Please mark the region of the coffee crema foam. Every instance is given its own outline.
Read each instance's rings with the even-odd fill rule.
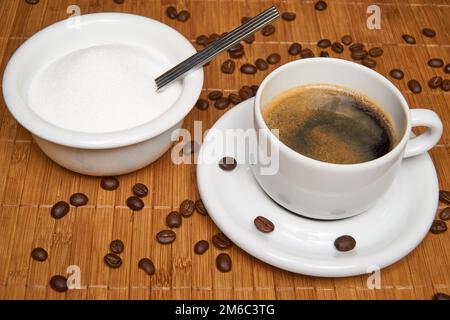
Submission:
[[[333,85],[320,84],[297,87],[284,92],[272,99],[262,112],[265,121],[269,128],[279,130],[279,139],[290,148],[305,156],[325,162],[339,164],[353,164],[365,162],[381,157],[390,151],[395,145],[396,140],[392,124],[389,118],[376,103],[359,93]]]

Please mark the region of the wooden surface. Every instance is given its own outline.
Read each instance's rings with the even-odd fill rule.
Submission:
[[[235,246],[229,252],[233,260],[233,271],[226,274],[218,272],[214,266],[218,250],[212,247],[203,257],[193,254],[193,244],[200,239],[210,239],[217,229],[209,218],[196,213],[189,219],[184,219],[174,244],[162,247],[153,239],[156,232],[164,228],[166,215],[184,200],[198,198],[194,165],[172,165],[169,153],[145,169],[120,177],[121,187],[113,193],[100,189],[98,178],[82,176],[68,171],[53,163],[41,152],[28,133],[13,119],[0,98],[0,299],[220,299],[429,299],[436,292],[450,293],[450,232],[438,235],[429,234],[417,249],[399,262],[383,270],[381,274],[381,290],[371,290],[366,287],[367,276],[338,279],[315,278],[286,272],[258,261]],[[280,20],[275,23],[278,31],[271,37],[256,36],[256,42],[245,46],[246,56],[238,61],[238,65],[280,51],[283,63],[294,59],[287,55],[287,47],[295,40],[317,52],[316,41],[325,37],[335,41],[349,33],[355,41],[382,46],[384,53],[374,70],[386,75],[393,66],[405,70],[405,80],[392,80],[401,90],[412,107],[427,107],[439,113],[446,127],[450,125],[450,92],[429,89],[425,84],[430,77],[444,72],[429,68],[426,63],[430,57],[440,57],[450,63],[450,0],[372,0],[332,0],[325,12],[315,11],[311,0],[281,1],[170,1],[126,0],[122,6],[110,0],[41,0],[38,5],[30,6],[22,0],[0,0],[0,72],[1,76],[9,57],[27,38],[44,27],[67,17],[66,8],[73,4],[79,5],[82,13],[112,11],[131,12],[163,21],[181,32],[192,41],[201,33],[222,33],[239,24],[241,16],[255,14],[274,3],[283,11],[288,10],[297,12],[297,20],[289,23]],[[220,72],[220,65],[228,56],[222,55],[205,70],[204,96],[214,88],[230,93],[245,84],[257,84],[276,66],[252,76],[239,74],[225,75]],[[441,189],[450,189],[449,130],[445,129],[440,143],[431,152],[438,174]],[[81,269],[82,289],[58,294],[49,288],[48,281],[53,274],[65,275],[68,265],[78,265]],[[73,192],[84,192],[90,196],[89,206],[71,210],[65,218],[56,221],[49,216],[50,207],[58,200],[67,200]],[[151,189],[145,209],[134,214],[124,205],[134,182],[145,182]],[[122,256],[125,264],[119,269],[110,269],[102,263],[110,241],[118,238],[124,241],[126,248]],[[206,111],[192,110],[183,125],[191,130],[194,120],[202,120],[204,129],[209,128],[224,112],[211,107]],[[381,30],[367,30],[366,25],[366,9],[369,4],[377,4],[381,9]],[[175,3],[179,9],[186,8],[192,13],[191,19],[185,23],[169,20],[164,14],[165,7]],[[137,260],[147,256],[154,261],[158,272],[150,278],[137,268]],[[30,251],[38,245],[49,250],[49,259],[41,264],[30,259]],[[422,94],[412,94],[405,83],[413,77],[423,84]],[[409,33],[417,37],[417,46],[406,45],[401,38],[402,33]],[[435,38],[425,38],[419,33],[422,27],[431,27],[438,32]],[[332,54],[349,60],[349,52],[347,48],[342,55]]]

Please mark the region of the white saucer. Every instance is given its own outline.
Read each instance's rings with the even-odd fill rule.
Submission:
[[[214,163],[206,161],[197,164],[197,179],[201,197],[211,217],[219,228],[238,246],[260,260],[285,270],[312,276],[337,277],[350,276],[372,272],[376,267],[381,268],[391,265],[405,256],[415,248],[426,235],[434,218],[438,202],[438,181],[434,166],[428,154],[419,156],[405,160],[397,177],[390,189],[383,197],[376,206],[364,213],[351,218],[335,221],[320,221],[308,219],[294,214],[278,205],[266,195],[256,182],[248,165],[240,164],[232,171],[221,170],[217,164],[224,155],[217,155]],[[212,128],[222,130],[240,128],[245,130],[252,128],[253,99],[249,99],[229,111],[218,120]],[[358,241],[354,250],[347,252],[338,252],[334,246],[334,240],[338,237],[347,234],[352,236]],[[198,160],[212,154],[213,147],[222,142],[220,137],[210,133],[206,137],[199,154]],[[255,228],[253,220],[258,215],[267,217],[275,224],[275,232],[264,234]]]

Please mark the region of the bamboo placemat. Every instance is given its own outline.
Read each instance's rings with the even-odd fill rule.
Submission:
[[[450,294],[450,233],[429,234],[419,247],[406,257],[381,272],[381,289],[371,290],[366,287],[367,275],[340,279],[317,278],[289,273],[260,262],[235,246],[229,252],[233,261],[233,271],[224,274],[215,269],[215,258],[219,251],[212,246],[204,256],[193,254],[193,244],[200,239],[210,239],[217,230],[210,218],[195,214],[177,230],[177,239],[172,245],[161,246],[154,239],[154,234],[165,227],[165,216],[185,199],[198,199],[194,165],[172,165],[169,153],[145,169],[120,177],[121,187],[112,193],[99,188],[100,179],[72,173],[53,163],[39,149],[28,132],[13,119],[0,98],[0,299],[11,299],[229,299],[430,299],[435,291]],[[298,13],[295,22],[277,21],[275,35],[263,38],[259,32],[253,45],[245,45],[246,56],[237,63],[252,62],[273,52],[280,52],[283,63],[293,60],[287,53],[288,45],[296,41],[318,53],[316,42],[323,37],[338,41],[345,34],[350,34],[355,41],[382,46],[384,53],[374,70],[386,75],[394,66],[405,71],[405,80],[392,80],[401,89],[411,106],[431,108],[440,114],[446,128],[450,123],[450,93],[428,88],[426,83],[430,77],[444,72],[429,68],[426,63],[430,57],[439,57],[450,63],[450,0],[373,0],[329,0],[327,10],[321,12],[314,10],[314,1],[217,1],[213,0],[171,1],[125,0],[121,6],[110,0],[42,0],[36,5],[28,5],[22,0],[1,0],[0,5],[0,72],[1,76],[12,53],[29,37],[42,28],[67,17],[68,5],[78,5],[83,13],[111,11],[129,12],[157,19],[172,26],[193,41],[199,34],[222,33],[239,24],[242,16],[253,15],[275,3],[281,11],[289,10]],[[259,84],[265,76],[279,64],[255,75],[244,75],[235,71],[232,76],[220,73],[220,64],[228,57],[225,53],[205,68],[205,81],[202,97],[215,88],[232,93],[245,84]],[[445,129],[440,143],[430,152],[437,170],[441,189],[450,189],[449,131]],[[68,265],[78,265],[81,269],[82,289],[57,294],[47,285],[51,276],[57,274],[65,275]],[[71,211],[65,218],[56,221],[49,216],[50,207],[58,200],[67,200],[73,192],[85,192],[90,198],[89,205]],[[124,204],[135,182],[147,183],[151,190],[143,210],[133,214]],[[122,256],[124,263],[120,269],[110,269],[104,265],[103,257],[108,251],[109,241],[122,238],[126,247]],[[193,109],[185,120],[184,127],[192,130],[194,120],[201,120],[205,131],[225,112],[211,107],[206,111]],[[374,4],[381,8],[381,30],[366,29],[367,7]],[[169,4],[191,11],[191,18],[184,23],[168,19],[163,12]],[[151,257],[158,271],[149,277],[136,267],[141,257]],[[38,246],[48,249],[49,259],[41,264],[30,259],[30,251]],[[412,94],[405,84],[410,77],[419,80],[424,88],[421,94]],[[437,31],[436,38],[424,38],[419,31],[424,27],[431,27]],[[417,45],[406,45],[400,37],[404,32],[416,36]],[[348,48],[340,56],[329,50],[333,56],[350,59]]]

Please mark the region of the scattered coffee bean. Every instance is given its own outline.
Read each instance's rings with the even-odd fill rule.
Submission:
[[[395,79],[400,80],[404,78],[404,74],[402,70],[398,69],[392,69],[389,74],[390,74],[391,77]]]
[[[200,110],[207,110],[209,106],[209,102],[205,99],[201,99],[201,97],[196,103],[196,107]]]
[[[85,194],[81,193],[74,193],[70,198],[69,200],[70,204],[76,207],[84,206],[85,205],[88,203],[88,198]]]
[[[431,38],[436,36],[436,32],[433,29],[429,28],[423,28],[422,30],[422,34],[427,37],[430,37]]]
[[[341,53],[344,51],[344,48],[342,44],[338,42],[334,42],[331,47],[331,49],[335,52],[340,54]]]
[[[41,262],[46,260],[48,256],[48,254],[46,250],[42,248],[38,247],[38,248],[33,249],[31,253],[31,257],[35,260]]]
[[[134,196],[132,196],[127,199],[126,203],[129,208],[134,211],[138,211],[144,208],[144,203],[141,198]]]
[[[182,222],[182,217],[180,213],[176,211],[173,211],[169,213],[166,218],[166,225],[170,228],[177,228],[181,226]]]
[[[211,100],[216,100],[220,99],[223,95],[222,91],[217,90],[213,90],[215,91],[211,91],[208,95],[208,98]]]
[[[208,213],[206,209],[202,200],[200,199],[195,201],[195,208],[198,212],[200,214],[204,216],[208,215]]]
[[[212,35],[211,33],[208,39],[208,44],[210,44],[216,41],[220,38],[220,35],[216,33],[212,33]]]
[[[255,40],[255,35],[253,34],[249,36],[242,41],[246,42],[248,44],[252,44]]]
[[[161,244],[169,244],[175,241],[176,237],[176,235],[174,231],[170,230],[163,230],[159,232],[158,232],[156,236],[157,241]]]
[[[251,20],[251,17],[245,16],[241,18],[241,24],[247,23],[247,22]]]
[[[416,94],[420,93],[422,90],[422,88],[419,82],[418,81],[413,79],[414,80],[409,80],[407,84],[408,86],[411,91],[412,92]]]
[[[303,48],[300,53],[301,58],[310,58],[314,57],[314,54],[312,50],[308,48]]]
[[[66,292],[68,289],[67,282],[67,278],[63,277],[65,276],[56,275],[51,278],[49,283],[51,288],[55,291],[60,292]]]
[[[268,68],[268,63],[263,59],[259,58],[255,61],[255,65],[258,70],[267,70]]]
[[[341,42],[345,45],[347,46],[351,44],[352,42],[352,37],[349,35],[345,35],[341,38]]]
[[[233,60],[229,59],[226,60],[226,61],[222,63],[221,67],[221,71],[226,74],[232,74],[234,72],[235,68],[235,62]]]
[[[331,41],[328,39],[322,39],[318,41],[317,44],[318,47],[323,49],[327,48],[331,46]]]
[[[442,90],[448,92],[446,91],[450,91],[450,79],[446,79],[444,80],[443,80],[441,84],[441,88]]]
[[[232,245],[232,243],[230,239],[224,234],[220,232],[219,232],[212,237],[212,241],[215,246],[219,249],[224,250],[230,248]]]
[[[244,50],[239,50],[241,51],[237,51],[229,52],[229,57],[233,59],[238,59],[244,56],[245,53]]]
[[[434,294],[432,299],[435,300],[450,300],[450,295],[448,295],[444,293],[438,293]]]
[[[354,51],[362,50],[364,49],[364,45],[361,43],[355,43],[351,45],[350,44],[349,50],[353,52]]]
[[[234,45],[227,50],[229,52],[233,52],[240,51],[244,50],[244,48],[242,44],[240,43],[238,43]]]
[[[117,189],[119,186],[119,180],[115,177],[103,177],[101,180],[100,185],[102,189],[110,191]]]
[[[416,39],[412,36],[407,34],[403,34],[402,37],[405,42],[409,44],[416,44]]]
[[[322,57],[329,57],[330,56],[328,52],[326,51],[320,51],[319,56]]]
[[[176,8],[172,6],[169,6],[166,10],[166,15],[171,19],[176,19],[178,15]]]
[[[435,89],[441,86],[443,78],[439,76],[433,76],[428,82],[428,86],[433,89]]]
[[[104,260],[105,264],[111,268],[119,268],[122,264],[122,259],[117,254],[113,253],[109,253],[104,256]]]
[[[273,25],[269,24],[269,25],[264,26],[261,30],[262,35],[264,36],[268,36],[272,35],[275,31],[275,27]]]
[[[230,171],[236,168],[237,164],[236,160],[234,158],[230,157],[223,157],[219,162],[219,166],[222,170],[226,171]]]
[[[196,39],[196,43],[199,45],[206,46],[208,42],[208,37],[205,35],[199,35]]]
[[[115,3],[121,5],[119,4],[123,4],[125,0],[114,0]]]
[[[338,237],[335,241],[334,244],[337,250],[340,251],[345,252],[354,249],[356,242],[354,238],[348,235]]]
[[[187,10],[183,10],[178,13],[177,20],[181,22],[185,22],[190,18],[190,14]]]
[[[288,49],[288,54],[292,56],[295,56],[300,54],[302,48],[301,44],[297,43],[292,43]]]
[[[445,65],[443,69],[445,73],[448,73],[446,74],[450,73],[450,63],[446,65]]]
[[[229,106],[230,102],[227,97],[223,97],[215,101],[214,105],[216,109],[221,110],[225,109]]]
[[[433,58],[429,60],[428,63],[429,66],[435,68],[441,68],[444,64],[443,60],[439,58]]]
[[[187,199],[183,201],[182,202],[180,206],[180,214],[184,217],[186,218],[191,216],[193,214],[195,206],[194,201]]]
[[[446,204],[450,204],[450,191],[442,190],[440,190],[439,193],[439,201]]]
[[[117,239],[118,240],[114,240],[110,243],[110,247],[109,245],[111,252],[112,252],[116,254],[119,254],[123,252],[124,248],[125,247],[123,242],[122,241]]]
[[[252,96],[255,96],[259,88],[259,86],[257,85],[251,85],[251,87],[250,87],[252,91]]]
[[[230,93],[228,97],[228,100],[234,105],[236,105],[242,102],[243,101],[240,96],[234,93]]]
[[[201,240],[197,242],[194,247],[194,252],[199,255],[201,255],[205,253],[209,248],[209,244],[208,241],[204,240]]]
[[[324,11],[327,7],[327,3],[324,1],[317,1],[314,6],[316,10],[320,11]]]
[[[25,0],[26,3],[32,5],[38,4],[39,2],[39,0]]]
[[[219,271],[224,272],[228,272],[231,270],[232,266],[232,261],[229,255],[225,253],[222,253],[218,255],[216,259],[216,266]]]
[[[434,234],[439,234],[444,232],[447,230],[447,226],[445,222],[440,220],[434,220],[430,228],[430,232]]]
[[[250,86],[243,86],[238,92],[240,97],[244,100],[251,98],[253,96],[253,92]]]
[[[149,275],[153,275],[155,272],[155,267],[153,263],[150,259],[146,258],[142,258],[138,263],[138,268],[142,269],[145,273]]]
[[[352,59],[357,60],[361,60],[367,57],[368,56],[368,52],[367,51],[362,49],[363,50],[355,50],[351,52],[351,55]]]
[[[271,221],[266,218],[262,216],[259,216],[254,219],[254,223],[257,229],[262,232],[265,233],[269,233],[273,231],[274,231],[274,225]]]
[[[369,50],[368,52],[371,57],[380,57],[383,53],[384,52],[382,48],[378,47],[374,47],[370,49]]]
[[[244,63],[240,68],[240,71],[245,74],[255,74],[257,72],[257,68],[253,65],[248,63]]]
[[[288,21],[292,21],[296,19],[296,14],[293,12],[283,12],[281,16],[283,20]]]
[[[52,206],[51,211],[51,216],[56,219],[59,219],[63,217],[69,212],[70,208],[69,204],[67,202],[63,201],[60,201],[58,202]]]
[[[363,59],[361,63],[365,66],[370,68],[374,68],[375,67],[377,63],[374,59],[367,57]]]
[[[266,59],[269,64],[276,64],[280,62],[281,58],[281,56],[277,53],[273,53],[271,54],[266,58],[268,59]]]
[[[132,190],[134,194],[135,195],[141,198],[147,196],[149,191],[146,185],[142,183],[137,183],[133,186]]]
[[[444,209],[440,212],[439,217],[442,220],[450,220],[450,208],[448,207]]]

